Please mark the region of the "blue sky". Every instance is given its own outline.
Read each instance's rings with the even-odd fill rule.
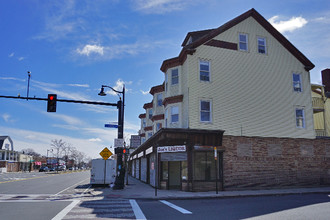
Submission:
[[[151,101],[150,88],[163,82],[164,76],[160,69],[163,60],[178,56],[181,49],[181,44],[188,32],[218,27],[253,7],[269,21],[317,66],[311,72],[311,83],[321,83],[320,71],[330,67],[330,0],[284,0],[269,1],[241,0],[131,0],[55,0],[1,0],[0,5],[0,26],[2,30],[0,37],[1,44],[0,57],[1,66],[0,73],[0,95],[27,96],[27,71],[31,71],[30,96],[46,98],[48,93],[56,93],[60,99],[90,100],[116,103],[119,97],[113,94],[103,97],[97,95],[102,85],[109,85],[120,91],[124,83],[126,87],[125,126],[124,136],[127,141],[131,134],[137,134],[140,125],[139,114],[144,113],[143,104]],[[93,158],[99,157],[98,153],[105,147],[111,147],[117,135],[117,129],[104,128],[105,123],[117,121],[117,108],[65,103],[58,103],[56,113],[46,112],[47,105],[45,101],[6,99],[0,99],[0,135],[8,135],[13,139],[15,151],[31,147],[45,156],[52,139],[61,139]]]

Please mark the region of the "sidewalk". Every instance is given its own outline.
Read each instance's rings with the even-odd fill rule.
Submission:
[[[142,182],[134,178],[129,177],[128,181],[128,185],[125,185],[125,188],[121,190],[114,190],[110,188],[94,188],[91,192],[92,195],[97,196],[104,196],[105,198],[138,199],[190,199],[213,198],[243,197],[246,196],[256,196],[279,195],[298,194],[315,193],[330,193],[330,187],[306,188],[275,189],[267,190],[256,190],[234,191],[219,191],[217,195],[215,191],[203,192],[187,192],[176,190],[157,190],[157,196],[155,196],[155,189],[149,185]]]

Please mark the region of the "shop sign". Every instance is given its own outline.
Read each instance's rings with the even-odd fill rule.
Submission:
[[[147,155],[153,152],[153,147],[151,147],[146,150],[146,155]]]
[[[158,153],[173,152],[185,152],[186,150],[186,146],[184,145],[180,146],[166,146],[158,147],[157,150]]]
[[[144,153],[143,151],[138,154],[138,158],[143,157]]]

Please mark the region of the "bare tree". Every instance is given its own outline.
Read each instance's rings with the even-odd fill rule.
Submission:
[[[64,142],[61,138],[60,140],[54,139],[56,140],[51,140],[51,146],[54,147],[52,148],[56,150],[57,158],[57,169],[58,171],[59,159],[60,154],[66,146],[67,145],[66,142]]]

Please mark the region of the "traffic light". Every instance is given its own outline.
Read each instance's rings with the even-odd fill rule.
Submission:
[[[57,98],[57,94],[48,94],[48,99],[47,108],[47,112],[56,112],[56,106]]]
[[[116,148],[115,149],[115,154],[128,154],[129,153],[129,149],[127,148],[118,147]]]
[[[118,147],[116,148],[115,149],[115,154],[122,154],[123,152],[123,148],[122,147]]]
[[[124,148],[123,150],[123,154],[129,154],[129,149],[128,148]]]

